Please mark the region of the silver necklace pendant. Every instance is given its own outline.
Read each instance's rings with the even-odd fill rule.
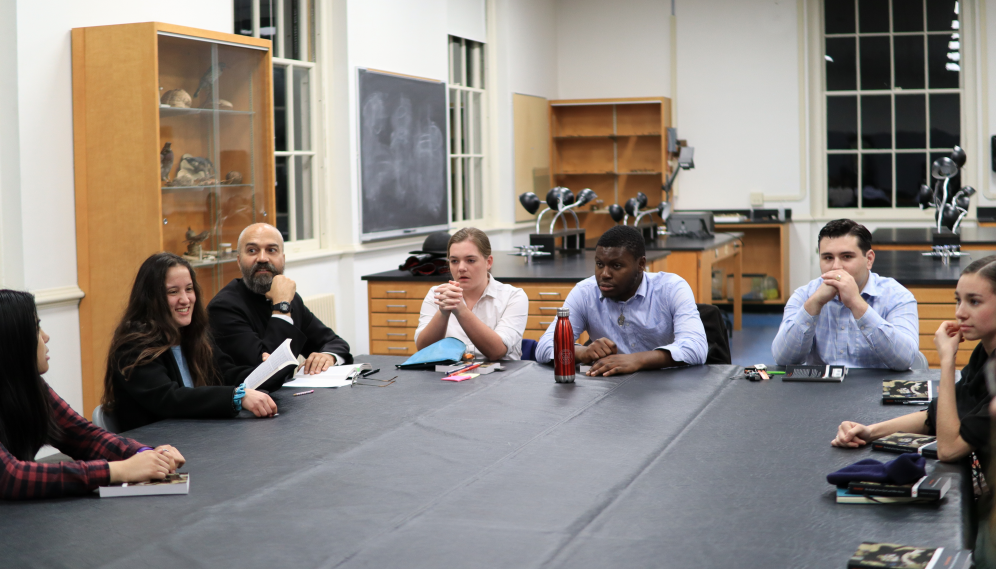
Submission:
[[[620,326],[623,326],[625,323],[625,316],[622,314],[621,313],[617,321]]]

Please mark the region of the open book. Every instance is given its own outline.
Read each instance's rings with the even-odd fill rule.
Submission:
[[[297,358],[292,352],[290,346],[291,340],[289,337],[277,348],[270,355],[267,360],[263,361],[245,380],[246,389],[256,389],[261,385],[272,377],[281,370],[291,365],[297,366],[298,362]]]
[[[373,369],[370,363],[361,363],[359,364],[350,364],[339,366],[331,366],[321,373],[308,375],[301,370],[297,371],[292,380],[285,383],[284,387],[303,388],[334,388],[352,385],[353,380],[363,371]]]

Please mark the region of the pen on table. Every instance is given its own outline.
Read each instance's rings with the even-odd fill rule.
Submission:
[[[302,395],[309,394],[314,392],[314,389],[310,390],[296,393],[293,394],[293,396],[297,396]]]
[[[367,377],[381,371],[379,367],[376,369],[368,370],[361,373],[362,377]]]
[[[766,372],[770,375],[784,375],[787,373],[784,371],[768,371]]]
[[[467,371],[474,369],[481,366],[483,364],[481,363],[476,363],[450,373],[451,376],[454,375],[466,372]]]

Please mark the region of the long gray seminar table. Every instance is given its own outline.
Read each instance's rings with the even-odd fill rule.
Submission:
[[[892,459],[890,454],[834,449],[828,444],[841,419],[875,421],[908,412],[909,408],[880,406],[881,372],[854,372],[841,384],[752,383],[731,379],[735,366],[697,367],[600,379],[580,377],[575,385],[554,384],[552,368],[531,362],[508,363],[509,370],[458,383],[442,382],[438,373],[392,370],[401,358],[371,357],[382,377],[399,376],[389,387],[356,386],[295,397],[287,387],[275,393],[281,416],[268,420],[164,421],[127,433],[146,444],[172,443],[186,455],[191,479],[190,495],[101,500],[95,496],[0,504],[0,566],[33,567],[688,567],[841,567],[862,540],[895,541],[917,545],[963,547],[968,507],[959,466],[941,465],[957,482],[942,504],[890,506],[836,505],[825,474],[861,458]]]

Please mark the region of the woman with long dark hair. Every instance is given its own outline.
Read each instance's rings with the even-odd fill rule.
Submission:
[[[273,416],[278,408],[268,394],[245,387],[243,381],[254,369],[250,366],[238,366],[214,345],[195,272],[186,260],[172,253],[162,252],[150,256],[139,269],[124,316],[114,334],[109,352],[102,405],[115,415],[121,428],[127,430],[167,418],[231,418],[244,408],[261,417]]]
[[[184,457],[173,447],[166,445],[153,449],[133,440],[110,433],[86,421],[55,393],[40,376],[49,370],[47,343],[50,339],[41,328],[33,297],[30,293],[0,289],[0,361],[4,361],[4,370],[0,377],[0,499],[17,499],[56,497],[85,493],[110,483],[147,481],[161,478],[184,464]],[[50,444],[77,461],[51,464],[33,462],[43,444]]]

